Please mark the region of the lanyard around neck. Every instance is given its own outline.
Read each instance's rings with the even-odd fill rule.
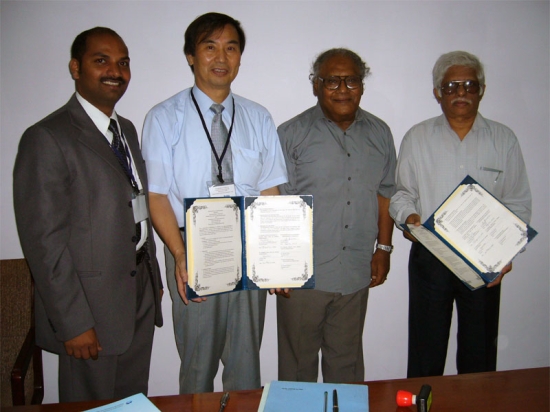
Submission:
[[[218,166],[219,175],[217,176],[220,182],[224,183],[222,171],[222,162],[225,155],[229,146],[231,136],[233,128],[234,123],[235,111],[235,107],[234,98],[232,97],[233,108],[232,117],[230,128],[228,134],[227,140],[224,147],[220,157],[216,150],[209,132],[206,125],[205,121],[198,104],[196,100],[192,90],[191,91],[191,96],[200,118],[205,132]]]

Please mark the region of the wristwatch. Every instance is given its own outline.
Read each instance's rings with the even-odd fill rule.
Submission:
[[[377,243],[376,248],[379,249],[383,250],[391,254],[393,250],[394,247],[392,245],[388,245],[378,244]]]

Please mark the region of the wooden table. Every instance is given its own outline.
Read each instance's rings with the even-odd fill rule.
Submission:
[[[416,411],[416,407],[402,408],[396,406],[395,399],[397,390],[402,389],[417,393],[423,383],[432,385],[433,401],[430,412],[550,412],[550,367],[530,369],[437,377],[364,382],[369,386],[369,396],[370,412],[407,412]],[[204,394],[151,397],[151,401],[163,412],[218,412],[221,393],[202,393]],[[108,403],[107,401],[84,402],[2,408],[2,412],[74,412],[92,408]],[[225,412],[257,412],[262,390],[257,390],[232,392]]]

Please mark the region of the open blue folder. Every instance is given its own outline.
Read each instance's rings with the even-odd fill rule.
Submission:
[[[533,228],[523,221],[486,189],[468,175],[464,179],[430,217],[421,226],[401,225],[404,230],[408,231],[444,264],[472,290],[482,287],[496,279],[504,267],[516,257],[538,233]]]
[[[245,290],[284,288],[295,289],[312,289],[315,284],[313,257],[313,199],[311,195],[300,196],[257,196],[214,198],[184,198],[184,205],[186,258],[189,277],[187,288],[187,297],[191,299],[222,293]]]
[[[324,411],[325,399],[325,391],[327,394],[327,411],[333,411],[333,390],[336,389],[338,394],[338,410],[345,412],[369,412],[368,386],[359,384],[337,384],[283,381],[273,381],[265,386],[263,392],[258,412],[303,412],[316,411],[320,412]]]

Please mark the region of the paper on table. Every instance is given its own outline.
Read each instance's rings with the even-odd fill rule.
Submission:
[[[369,412],[368,386],[359,384],[338,384],[282,381],[273,381],[264,387],[258,412],[286,412],[323,411],[324,407],[324,393],[328,391],[330,409],[332,410],[333,398],[333,390],[336,389],[338,393],[338,400],[339,410],[346,412]]]
[[[160,411],[146,396],[141,393],[134,395],[112,403],[99,407],[85,411],[83,412],[158,412]]]

